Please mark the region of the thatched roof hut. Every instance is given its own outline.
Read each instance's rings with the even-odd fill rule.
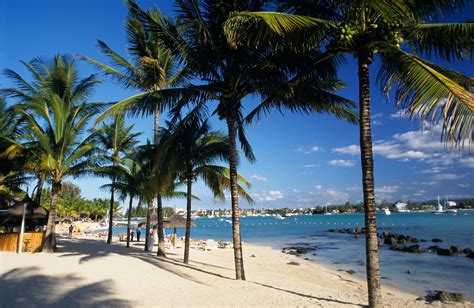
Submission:
[[[11,227],[20,226],[24,209],[24,205],[26,204],[25,224],[27,228],[33,228],[36,226],[42,226],[47,224],[48,212],[47,210],[41,207],[37,206],[36,202],[28,197],[23,198],[25,199],[19,200],[14,200],[12,206],[3,208],[0,209],[0,226]]]

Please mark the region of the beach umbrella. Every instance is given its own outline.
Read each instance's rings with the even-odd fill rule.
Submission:
[[[177,214],[174,214],[169,217],[164,219],[163,221],[165,229],[166,228],[172,228],[174,229],[172,241],[174,248],[176,245],[177,238],[176,229],[179,228],[186,227],[186,220],[187,219],[182,216]],[[191,226],[195,228],[196,225],[194,221],[191,221]]]
[[[186,218],[181,215],[175,214],[163,219],[164,228],[172,228],[174,229],[173,236],[173,245],[175,248],[176,244],[177,236],[176,234],[177,228],[182,228],[186,227]],[[157,216],[153,214],[150,220],[150,224],[156,227],[157,223]],[[146,221],[143,221],[138,224],[138,228],[142,228],[146,226]],[[196,225],[194,221],[191,221],[191,226],[195,228]]]

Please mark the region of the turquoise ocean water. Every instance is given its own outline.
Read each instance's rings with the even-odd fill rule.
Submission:
[[[323,215],[293,216],[280,219],[273,217],[241,217],[242,241],[251,243],[269,245],[277,249],[287,246],[300,245],[317,248],[316,250],[301,257],[329,265],[336,269],[355,270],[362,278],[365,274],[365,236],[356,238],[352,235],[329,233],[327,229],[350,228],[364,225],[364,214],[342,214],[340,215]],[[380,249],[381,275],[384,282],[396,285],[422,293],[428,290],[443,290],[464,293],[474,300],[474,259],[470,259],[461,254],[450,256],[439,256],[435,253],[414,254],[392,251],[386,245]],[[426,213],[395,213],[389,216],[377,215],[377,221],[380,231],[386,231],[428,240],[426,243],[419,243],[423,248],[434,244],[447,249],[452,245],[474,249],[474,211],[459,211],[456,216],[451,214],[437,215]],[[232,240],[231,226],[227,221],[232,218],[199,218],[196,222],[197,226],[191,230],[192,238],[199,239]],[[124,227],[117,227],[113,233],[117,234],[124,231]],[[443,243],[431,243],[432,238],[441,238]],[[184,229],[178,229],[178,236],[184,235]],[[173,230],[165,229],[169,235]]]

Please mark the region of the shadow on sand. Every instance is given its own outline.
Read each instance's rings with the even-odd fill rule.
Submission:
[[[125,255],[136,258],[187,280],[201,284],[208,285],[204,282],[183,271],[197,271],[220,279],[233,280],[233,273],[232,269],[212,265],[212,264],[197,262],[191,262],[201,265],[228,270],[230,272],[228,276],[218,273],[210,271],[191,265],[184,264],[180,262],[182,259],[180,255],[175,252],[167,252],[168,258],[158,257],[155,253],[149,252],[145,252],[142,245],[132,244],[129,249],[122,245],[108,245],[101,241],[85,239],[71,239],[63,240],[59,239],[58,252],[62,253],[61,257],[80,256],[79,263],[86,262],[113,254]],[[356,303],[342,301],[331,298],[319,297],[277,287],[265,284],[255,281],[247,281],[261,287],[288,293],[294,295],[330,303],[335,303],[340,305],[363,306]],[[97,286],[93,286],[98,290],[103,289],[103,291],[95,292],[103,294],[107,289],[106,284],[101,283]],[[128,303],[117,302],[118,305],[127,305]],[[103,302],[107,305],[116,305],[113,303]],[[71,279],[71,277],[65,277],[65,279]],[[93,299],[100,300],[100,297]],[[91,303],[92,305],[101,303]],[[41,278],[47,279],[46,276]]]
[[[17,268],[3,274],[0,279],[0,303],[2,307],[25,307],[48,306],[66,307],[91,306],[111,306],[132,307],[132,303],[125,300],[112,298],[113,294],[110,290],[113,283],[112,281],[106,280],[99,282],[74,288],[72,286],[82,281],[76,275],[56,276],[52,277],[38,274],[38,267],[27,267],[25,268]]]

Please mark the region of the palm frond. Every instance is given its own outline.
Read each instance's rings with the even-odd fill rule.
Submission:
[[[474,79],[467,77],[462,78],[462,85],[449,77],[454,77],[461,81],[462,74],[458,73],[454,74],[406,52],[393,48],[391,52],[383,55],[382,68],[377,79],[387,97],[394,88],[395,90],[394,96],[398,107],[406,109],[411,116],[417,116],[424,120],[428,120],[436,123],[443,120],[443,140],[464,144],[466,138],[471,141],[473,137],[474,111],[474,95],[472,91],[474,84]]]
[[[455,60],[463,60],[472,58],[474,47],[474,21],[468,21],[468,22],[444,24],[421,24],[410,27],[403,30],[406,36],[409,40],[409,44],[418,52],[425,54],[429,57],[436,56],[448,61]]]

